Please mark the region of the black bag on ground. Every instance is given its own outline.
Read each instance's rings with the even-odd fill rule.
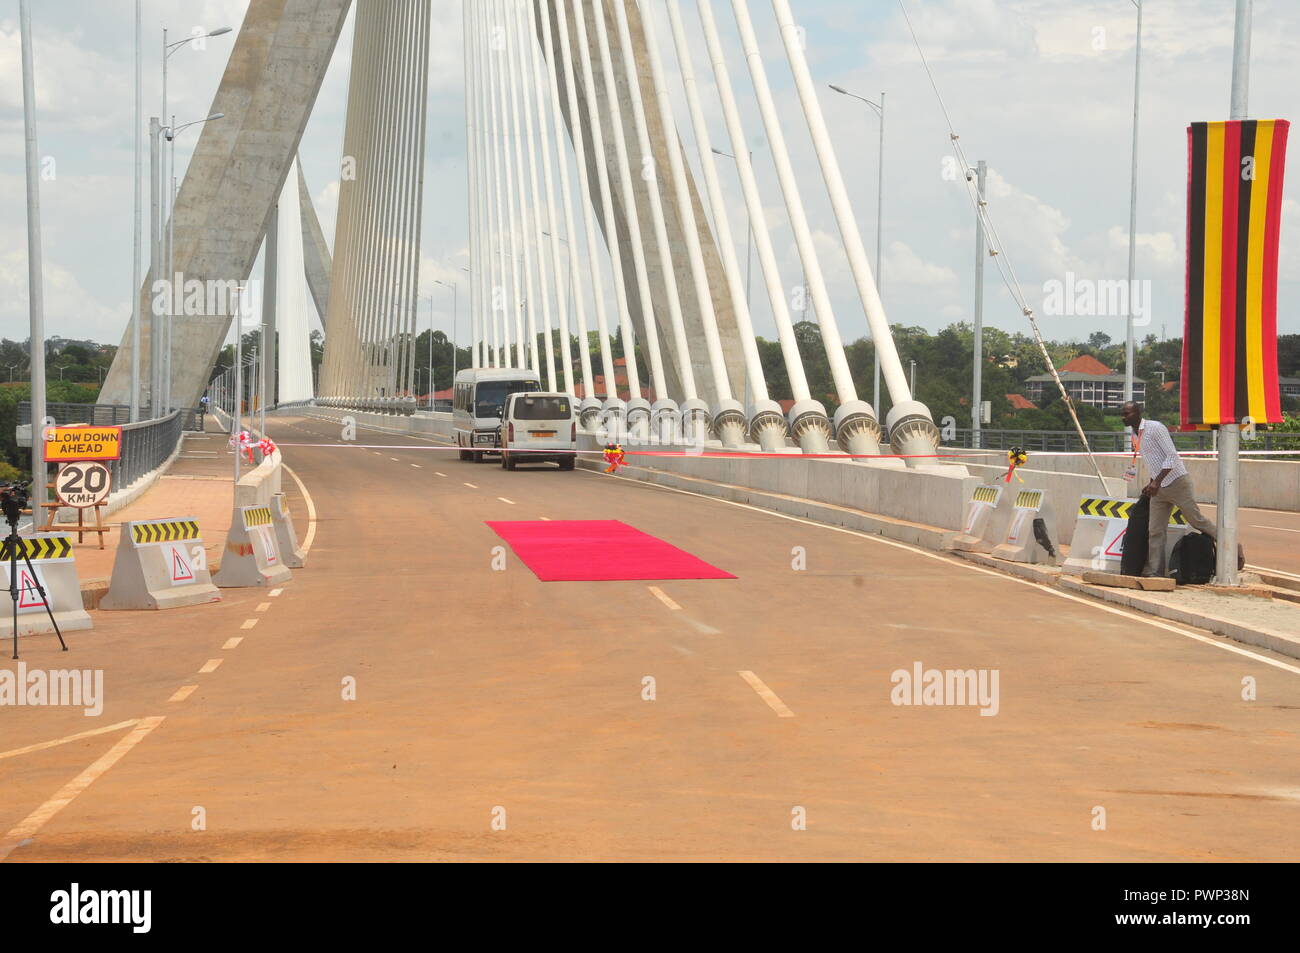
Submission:
[[[1126,576],[1141,576],[1145,566],[1149,550],[1149,497],[1141,496],[1134,503],[1130,510],[1130,514],[1121,552],[1120,574]]]
[[[1170,574],[1179,585],[1189,584],[1200,585],[1210,582],[1216,571],[1216,544],[1214,539],[1206,534],[1199,532],[1185,536],[1174,545],[1170,560]]]

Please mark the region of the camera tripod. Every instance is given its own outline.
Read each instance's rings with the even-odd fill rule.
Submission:
[[[68,650],[49,603],[48,596],[30,560],[24,538],[18,534],[17,527],[22,508],[22,501],[15,499],[12,489],[0,493],[0,508],[11,530],[0,544],[0,561],[7,560],[9,572],[9,591],[12,603],[13,638],[13,659],[18,659],[18,611],[20,592],[18,578],[18,561],[20,552],[33,584],[42,601],[63,651]]]

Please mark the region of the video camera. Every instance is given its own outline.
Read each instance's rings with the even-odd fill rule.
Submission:
[[[0,484],[0,510],[3,514],[5,520],[15,529],[21,517],[22,511],[28,507],[30,481]]]

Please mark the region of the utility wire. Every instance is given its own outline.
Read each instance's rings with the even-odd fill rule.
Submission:
[[[1048,352],[1039,327],[988,211],[987,202],[979,197],[977,189],[972,186],[971,166],[966,158],[946,105],[907,12],[905,0],[898,0],[899,6],[946,123],[954,155],[964,173],[966,191],[976,213],[978,226],[983,229],[988,245],[988,251],[1004,284],[1028,321],[1038,348],[1067,408],[1086,453],[1105,492],[1105,481],[1070,396],[1064,386]],[[976,355],[976,360],[982,360],[982,355]]]

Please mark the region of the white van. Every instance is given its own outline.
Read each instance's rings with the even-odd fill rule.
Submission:
[[[569,394],[542,392],[513,393],[507,399],[500,425],[501,431],[500,440],[502,467],[513,471],[519,463],[556,462],[563,470],[572,470],[575,466],[577,442],[577,409],[575,400]]]
[[[540,383],[536,374],[529,369],[507,368],[469,368],[457,372],[454,383],[452,437],[459,450],[459,458],[480,463],[485,452],[497,452],[498,436],[506,398],[511,394],[523,391],[540,391]]]

